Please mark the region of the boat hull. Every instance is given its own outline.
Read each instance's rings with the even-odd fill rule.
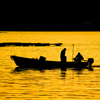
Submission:
[[[63,69],[70,68],[88,68],[87,65],[88,67],[88,62],[65,62],[65,63],[58,61],[43,61],[36,59],[21,57],[15,56],[11,56],[11,59],[13,59],[16,65],[20,67],[21,68],[28,68],[43,69],[52,69],[59,68]]]

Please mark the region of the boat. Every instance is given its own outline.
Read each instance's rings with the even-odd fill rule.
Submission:
[[[94,61],[94,59],[92,58],[87,58],[89,59],[83,62],[77,62],[73,61],[65,62],[64,63],[60,61],[50,61],[46,60],[46,58],[42,56],[41,55],[39,59],[35,58],[30,58],[22,57],[13,55],[12,54],[11,59],[14,60],[15,64],[20,68],[32,68],[41,70],[44,69],[50,69],[61,68],[63,70],[67,68],[74,68],[81,69],[79,68],[83,69],[87,68],[91,68],[91,66]]]

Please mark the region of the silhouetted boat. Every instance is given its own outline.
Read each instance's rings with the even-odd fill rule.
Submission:
[[[14,60],[15,64],[21,68],[32,68],[41,70],[42,69],[49,69],[62,68],[62,69],[69,68],[84,68],[82,69],[86,68],[90,68],[93,62],[94,62],[93,58],[89,58],[87,61],[83,62],[67,62],[63,63],[59,61],[49,61],[45,60],[45,58],[40,56],[40,57],[39,61],[38,59],[30,58],[28,58],[16,56],[11,56],[11,59]]]

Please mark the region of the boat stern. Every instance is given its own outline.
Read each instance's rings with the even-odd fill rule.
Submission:
[[[88,58],[88,68],[92,68],[91,64],[92,65],[94,61],[94,59],[92,58]]]

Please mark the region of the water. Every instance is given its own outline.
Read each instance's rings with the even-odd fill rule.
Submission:
[[[21,46],[12,46],[0,47],[0,96],[0,100],[52,100],[64,100],[68,99],[72,100],[85,99],[100,99],[100,72],[100,68],[96,67],[95,66],[94,71],[88,71],[88,69],[84,69],[83,71],[77,71],[69,69],[67,69],[66,73],[62,74],[60,69],[48,70],[43,71],[45,72],[41,72],[37,70],[27,70],[19,72],[14,72],[13,70],[17,67],[14,62],[14,61],[10,59],[10,55],[14,55],[32,58],[39,58],[41,54],[41,56],[45,56],[47,60],[51,60],[60,61],[60,53],[63,48],[67,48],[66,57],[67,55],[67,61],[72,61],[72,55],[73,45],[71,44],[74,44],[74,57],[79,51],[83,55],[84,59],[93,58],[94,58],[94,65],[100,65],[100,60],[99,62],[100,56],[100,32],[5,32],[1,33],[0,34],[0,43],[5,42],[14,42],[35,43],[63,43],[63,45],[61,46],[47,46],[41,47],[29,46],[25,47]]]

